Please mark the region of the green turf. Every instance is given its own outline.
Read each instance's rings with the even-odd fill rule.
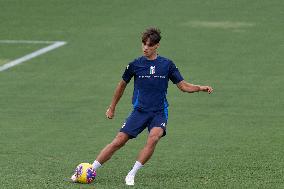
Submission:
[[[1,66],[13,60],[23,57],[23,56],[31,53],[42,48],[48,45],[40,44],[32,44],[14,43],[10,44],[8,43],[4,43],[0,41],[0,66]]]
[[[0,59],[0,66],[1,66],[9,62],[9,60],[7,59],[2,59],[4,58]]]
[[[229,1],[224,0],[136,1],[127,0],[117,1],[85,0],[81,2],[73,0],[41,0],[0,0],[0,40],[57,40],[68,41],[67,45],[0,73],[0,188],[130,188],[124,186],[124,177],[132,166],[139,150],[145,143],[146,133],[131,141],[98,171],[98,176],[94,185],[83,185],[64,182],[63,179],[70,176],[76,165],[81,162],[92,162],[100,150],[113,138],[131,109],[131,98],[133,82],[129,85],[117,108],[115,120],[105,120],[104,113],[111,100],[114,89],[120,79],[125,66],[134,58],[140,55],[140,33],[148,26],[157,25],[162,31],[160,54],[174,60],[185,79],[192,83],[213,85],[215,91],[214,95],[180,93],[174,85],[169,85],[168,98],[171,105],[169,113],[168,135],[161,140],[153,157],[137,175],[135,188],[277,188],[284,188],[284,129],[283,125],[284,117],[283,61],[284,57],[283,35],[284,31],[282,8],[284,4],[282,0],[247,0]],[[18,47],[5,46],[1,45],[1,52],[5,52],[5,56],[0,56],[0,64],[29,52]]]

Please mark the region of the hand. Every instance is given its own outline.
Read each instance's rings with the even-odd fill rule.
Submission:
[[[107,110],[105,115],[107,115],[105,116],[109,119],[112,119],[114,116],[115,109],[110,106]]]
[[[208,94],[211,94],[213,92],[213,88],[210,86],[200,86],[200,91],[208,92]]]

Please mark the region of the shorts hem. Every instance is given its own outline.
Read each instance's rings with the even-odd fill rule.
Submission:
[[[130,136],[128,137],[131,139],[138,137],[134,135],[129,132],[126,131],[121,129],[120,132],[122,132]]]
[[[167,132],[166,134],[166,128],[162,126],[154,126],[151,128],[152,129],[148,131],[150,132],[153,128],[158,127],[163,129],[163,135],[160,137],[162,137],[166,136]]]

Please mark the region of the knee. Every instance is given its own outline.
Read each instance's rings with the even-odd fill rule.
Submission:
[[[124,146],[125,144],[125,142],[121,140],[116,140],[112,141],[109,145],[114,149],[118,149]]]
[[[148,144],[154,145],[157,144],[160,138],[160,136],[158,135],[150,135],[148,140]]]

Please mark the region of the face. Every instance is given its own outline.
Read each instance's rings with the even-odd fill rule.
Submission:
[[[159,43],[157,44],[152,45],[150,44],[150,40],[148,39],[146,43],[142,43],[142,49],[144,56],[145,56],[150,59],[155,57],[157,53],[157,48],[159,47]]]

